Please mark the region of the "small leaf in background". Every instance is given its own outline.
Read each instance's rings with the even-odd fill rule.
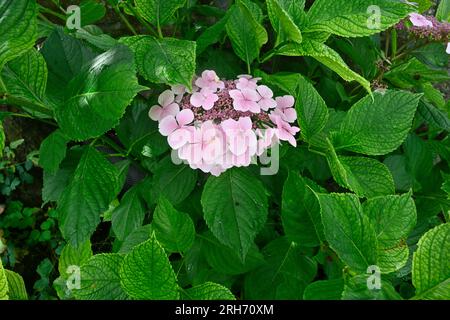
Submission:
[[[81,267],[80,276],[80,289],[73,290],[74,295],[79,299],[86,300],[125,300],[129,298],[122,288],[120,283],[119,270],[124,259],[123,255],[112,253],[108,254],[98,254],[93,256]]]
[[[127,294],[136,299],[165,300],[174,300],[179,298],[179,294],[176,275],[164,250],[154,236],[147,241],[137,246],[129,253],[125,257],[120,272],[121,283],[123,288]]]
[[[146,210],[145,205],[143,200],[140,196],[140,186],[141,185],[137,184],[130,189],[125,193],[121,199],[118,207],[116,207],[112,213],[112,229],[119,240],[123,241],[128,235],[138,228],[142,226],[145,216]]]
[[[304,290],[309,283],[313,280],[317,272],[317,265],[313,260],[302,253],[300,247],[288,241],[285,237],[280,237],[271,242],[264,248],[263,252],[266,258],[266,263],[262,266],[246,275],[244,287],[246,298],[251,300],[255,299],[260,300],[270,300],[274,299],[279,300],[289,300],[302,299]]]
[[[192,81],[195,73],[196,53],[196,44],[192,41],[182,40],[171,38],[158,39],[148,36],[136,36],[132,37],[121,38],[121,42],[127,45],[134,52],[136,64],[139,72],[146,80],[155,83],[164,83],[170,85],[175,85],[182,84],[188,88],[192,88]]]
[[[55,130],[52,134],[47,137],[41,144],[39,152],[39,165],[46,171],[50,174],[55,174],[59,168],[60,164],[64,159],[66,155],[67,144],[68,140],[62,133],[60,130]]]
[[[281,217],[284,231],[287,237],[291,240],[302,246],[309,246],[313,247],[319,245],[324,238],[323,231],[323,227],[321,219],[321,211],[319,201],[314,191],[319,192],[325,192],[325,190],[313,182],[301,176],[293,171],[290,171],[283,188]]]
[[[97,0],[82,0],[79,7],[80,7],[81,26],[84,26],[92,24],[100,20],[104,17],[106,13],[106,9],[102,2],[101,2]]]
[[[236,168],[238,169],[230,169],[218,177],[210,176],[204,188],[201,201],[204,212],[204,217],[209,228],[217,239],[223,244],[232,248],[238,253],[243,262],[256,235],[262,229],[267,217],[267,199],[266,192],[261,182],[244,169]]]
[[[413,260],[412,279],[416,292],[414,299],[435,300],[446,300],[450,299],[450,243],[449,239],[450,235],[450,223],[445,223],[434,228],[425,233],[419,241],[417,250],[414,254]]]
[[[176,210],[166,198],[160,197],[154,212],[153,217],[152,226],[155,233],[156,237],[163,247],[170,252],[185,252],[193,244],[195,237],[195,228],[192,220],[188,214]]]

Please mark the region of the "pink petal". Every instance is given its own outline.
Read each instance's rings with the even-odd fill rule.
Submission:
[[[194,120],[194,113],[189,109],[185,109],[183,110],[177,114],[176,119],[179,125],[180,126],[184,126],[190,123]]]
[[[234,130],[240,129],[239,128],[238,122],[232,119],[228,119],[220,123],[222,128],[225,132],[229,130],[229,131]]]
[[[259,95],[256,91],[257,90],[248,89],[244,89],[240,91],[242,92],[242,94],[246,100],[255,101],[255,102],[261,99]]]
[[[297,118],[297,114],[295,109],[293,108],[288,108],[283,110],[286,121],[291,122],[289,123],[295,122],[295,121]]]
[[[264,85],[261,85],[257,87],[257,89],[258,93],[264,98],[272,98],[273,96],[273,91],[268,87]]]
[[[177,129],[168,136],[168,142],[171,148],[175,150],[179,149],[180,148],[186,144],[189,140],[190,134],[188,130],[181,129]]]
[[[158,103],[163,107],[165,107],[174,102],[175,97],[174,96],[173,92],[171,90],[167,90],[160,94],[160,95],[158,98]]]
[[[274,99],[270,98],[264,98],[259,101],[258,100],[258,104],[262,110],[267,111],[272,108],[275,108],[277,105],[276,101]]]
[[[155,121],[159,121],[161,119],[161,115],[163,111],[163,110],[160,106],[156,105],[150,108],[149,113],[148,113],[150,118]]]
[[[190,102],[194,107],[198,107],[202,106],[203,102],[204,102],[204,98],[202,94],[198,92],[196,92],[191,95]]]
[[[284,95],[286,96],[278,97],[276,99],[277,107],[281,109],[289,108],[294,106],[295,102],[295,100],[293,96],[289,95]]]
[[[176,120],[174,116],[168,116],[161,120],[161,121],[159,124],[159,130],[162,135],[167,136],[173,132],[178,128],[178,125]]]
[[[409,17],[410,20],[414,26],[421,27],[433,27],[433,23],[425,18],[424,16],[416,13],[411,13]]]
[[[231,90],[230,89],[229,94],[232,99],[243,99],[243,95],[241,91],[239,90]]]
[[[252,128],[252,122],[250,117],[240,117],[238,121],[239,127],[242,130],[251,130]]]
[[[169,115],[176,116],[177,114],[180,110],[179,105],[175,103],[173,103],[169,105],[168,106],[163,108],[163,113],[161,117],[163,118]]]

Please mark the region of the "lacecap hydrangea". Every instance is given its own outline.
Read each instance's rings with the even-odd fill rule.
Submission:
[[[241,75],[235,80],[221,80],[213,70],[205,70],[200,77],[195,77],[191,92],[183,85],[172,86],[170,90],[163,91],[157,100],[159,104],[150,108],[149,117],[153,120],[159,122],[159,132],[168,139],[168,143],[180,159],[184,160],[194,169],[198,169],[216,176],[233,167],[249,166],[253,161],[275,145],[285,141],[295,147],[296,143],[295,135],[301,130],[295,124],[297,116],[294,97],[290,95],[275,97],[273,92],[268,86],[259,84],[260,78],[254,78],[249,75]]]

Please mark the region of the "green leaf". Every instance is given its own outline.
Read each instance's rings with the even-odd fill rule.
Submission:
[[[358,196],[370,198],[372,197],[384,195],[393,194],[395,190],[393,178],[387,166],[374,159],[362,157],[337,156],[333,150],[329,150],[327,157],[332,174],[338,184],[355,192]]]
[[[141,16],[147,21],[156,26],[161,26],[168,22],[173,16],[176,10],[184,6],[186,0],[135,0],[136,9],[140,16]]]
[[[128,235],[122,243],[119,250],[119,253],[124,254],[131,252],[134,247],[146,241],[150,238],[151,232],[152,229],[150,224],[147,224],[136,229]]]
[[[358,275],[351,278],[346,282],[342,296],[342,300],[402,300],[402,298],[388,281],[381,280],[380,289],[369,289],[368,282],[370,275]]]
[[[336,0],[332,1],[324,0],[316,0],[308,12],[308,16],[309,22],[307,31],[323,31],[346,37],[360,37],[375,34],[385,30],[394,25],[410,13],[415,11],[414,7],[406,2],[386,0],[354,0],[350,1],[344,0]]]
[[[449,22],[450,18],[450,0],[441,0],[439,4],[436,15],[436,18],[441,21],[445,21]]]
[[[376,265],[377,259],[377,241],[375,231],[368,219],[363,213],[358,197],[352,194],[332,194],[326,195],[320,194],[319,199],[322,210],[322,221],[324,226],[325,236],[331,247],[346,264],[352,269],[358,272],[366,272],[368,266]]]
[[[450,223],[445,223],[434,228],[425,233],[419,241],[417,250],[414,254],[413,259],[412,279],[414,287],[416,288],[416,295],[413,299],[438,300],[450,300]]]
[[[0,30],[2,31],[0,35],[0,72],[6,62],[7,62],[21,55],[33,47],[37,36],[37,21],[36,17],[38,12],[36,1],[32,0],[25,0],[19,1],[7,0],[1,2],[0,7]]]
[[[2,264],[2,260],[0,258],[0,300],[7,300],[9,299],[8,294],[8,284],[6,274]]]
[[[231,41],[233,49],[237,56],[249,65],[258,57],[261,48],[268,40],[268,36],[266,31],[262,25],[256,20],[247,6],[240,2],[239,2],[230,8],[231,12],[228,20],[226,26],[227,33]]]
[[[153,229],[157,238],[163,247],[170,252],[185,252],[193,244],[195,237],[195,228],[192,220],[188,214],[176,210],[166,198],[160,197],[154,212],[152,224]]]
[[[93,256],[81,267],[80,274],[80,289],[73,290],[75,297],[82,300],[125,300],[130,298],[128,296],[123,290],[120,283],[119,271],[124,258],[121,254],[98,254]]]
[[[82,71],[83,68],[94,59],[97,54],[88,46],[84,42],[66,34],[61,27],[57,27],[45,41],[42,49],[40,50],[46,62],[48,70],[48,80],[46,90],[46,94],[50,101],[55,105],[63,103],[65,94],[65,89],[71,80]]]
[[[54,174],[58,170],[61,163],[64,159],[66,155],[67,145],[68,140],[61,131],[58,129],[51,134],[45,138],[40,147],[39,154],[39,164],[46,172],[50,174]]]
[[[124,290],[132,297],[136,299],[165,300],[174,300],[179,298],[179,295],[176,275],[164,250],[153,235],[151,239],[135,247],[131,252],[126,255],[120,271],[121,284]]]
[[[195,229],[194,224],[190,216],[186,213],[176,210],[166,198],[160,197],[157,205],[153,214],[153,219],[152,226],[157,239],[166,250],[170,252],[184,252],[190,248],[194,242],[195,236]]]
[[[450,120],[448,115],[443,111],[437,108],[431,103],[427,100],[421,99],[418,106],[418,114],[426,121],[430,124],[448,132],[450,131]]]
[[[171,85],[181,84],[190,89],[192,86],[192,80],[195,73],[196,57],[196,45],[194,41],[182,40],[171,38],[158,39],[148,36],[123,37],[120,41],[128,46],[134,52],[137,67],[140,74],[147,80],[154,83],[163,83]]]
[[[6,275],[6,277],[8,284],[8,289],[9,300],[28,300],[28,296],[23,278],[19,274],[9,270],[4,270]]]
[[[301,44],[295,44],[293,43],[284,45],[276,51],[276,54],[286,56],[310,56],[323,64],[335,72],[345,80],[348,81],[356,81],[362,85],[371,94],[371,89],[370,82],[355,72],[351,70],[337,52],[320,42],[314,40],[304,39]]]
[[[329,280],[322,280],[316,281],[308,285],[305,290],[303,296],[303,300],[340,300],[341,298],[344,287],[344,280],[341,278],[337,279]]]
[[[2,71],[2,78],[5,85],[8,95],[23,99],[40,105],[44,108],[46,108],[44,99],[47,81],[47,67],[44,59],[40,52],[32,48],[20,56],[8,62]],[[41,114],[25,109],[34,115],[40,116]]]
[[[133,58],[132,52],[123,45],[119,45],[98,56],[78,75],[69,82],[63,106],[59,104],[56,110],[56,119],[63,133],[75,140],[83,140],[99,136],[115,126],[123,115],[126,108],[134,97],[142,88],[138,83]]]
[[[86,263],[93,255],[91,244],[89,240],[77,247],[74,247],[69,244],[66,244],[61,253],[58,263],[58,269],[60,274],[63,279],[67,279],[70,275],[68,272],[70,266],[75,266],[80,267]]]
[[[352,106],[343,122],[339,131],[334,137],[333,141],[336,149],[344,149],[355,152],[371,155],[384,155],[396,149],[402,144],[411,128],[412,122],[421,96],[403,91],[390,91],[383,92],[374,92],[373,97],[367,96]]]
[[[383,273],[387,273],[397,271],[406,264],[409,253],[409,249],[406,241],[410,232],[412,231],[416,223],[416,207],[409,193],[400,196],[394,195],[370,199],[364,203],[363,209],[370,222],[375,229],[378,246],[378,265]]]
[[[4,155],[3,154],[3,152],[5,145],[5,137],[6,139],[5,135],[2,121],[0,121],[0,156]]]
[[[84,26],[92,24],[100,20],[104,17],[106,13],[106,9],[103,3],[99,2],[95,0],[83,0],[80,4],[80,10],[81,26]]]
[[[264,263],[264,260],[262,255],[255,244],[251,246],[246,257],[245,262],[243,262],[236,251],[220,243],[213,235],[208,232],[201,236],[202,252],[208,263],[215,271],[228,275],[237,275],[242,274],[254,269]]]
[[[110,163],[97,151],[93,147],[88,147],[84,152],[69,184],[63,192],[58,202],[58,209],[60,226],[63,236],[75,247],[85,242],[92,235],[100,221],[100,214],[108,209],[110,203],[115,197],[121,186],[118,186],[118,170]]]
[[[236,300],[235,296],[231,292],[229,289],[223,286],[216,283],[206,282],[206,283],[184,290],[184,296],[191,300]]]
[[[209,228],[217,239],[223,244],[237,251],[243,262],[257,234],[262,228],[266,220],[268,203],[265,188],[259,180],[244,169],[230,169],[218,177],[210,176],[205,185],[202,195],[201,202],[203,207],[205,220]]]
[[[283,188],[282,201],[282,208],[281,217],[284,231],[287,237],[291,240],[302,246],[309,246],[313,247],[319,245],[324,238],[323,231],[323,226],[321,220],[321,211],[319,202],[317,197],[313,190],[317,192],[323,192],[323,189],[319,187],[314,183],[304,178],[294,171],[290,171]]]
[[[139,184],[134,186],[125,193],[120,202],[119,206],[115,208],[112,214],[112,228],[115,234],[119,240],[123,241],[128,235],[141,226],[145,218],[146,210],[144,203],[140,196]]]
[[[301,43],[302,41],[302,35],[300,30],[294,22],[292,18],[289,14],[283,7],[279,0],[267,0],[267,9],[271,23],[274,29],[277,33],[277,40],[275,46],[283,42],[290,40],[294,42]]]
[[[206,50],[206,48],[213,44],[218,42],[222,38],[225,31],[225,27],[229,17],[231,11],[227,11],[226,15],[213,25],[207,28],[196,40],[197,47],[196,50],[196,54],[199,55]]]
[[[302,299],[304,288],[315,278],[317,271],[317,265],[313,260],[303,254],[301,249],[293,243],[290,243],[285,237],[281,237],[268,244],[264,251],[267,263],[251,272],[245,277],[244,292],[244,298],[252,300],[293,300]]]
[[[176,205],[186,199],[195,187],[197,180],[197,171],[192,169],[186,165],[174,165],[169,157],[165,157],[158,165],[154,172],[152,193],[155,203],[160,195],[166,197],[172,204]]]

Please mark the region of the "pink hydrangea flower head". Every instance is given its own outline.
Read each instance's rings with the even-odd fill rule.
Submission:
[[[195,92],[191,95],[190,102],[194,107],[203,107],[203,109],[208,110],[212,109],[214,105],[214,104],[219,98],[212,90],[207,88],[202,88],[199,92]]]
[[[170,115],[174,116],[180,111],[179,105],[175,102],[175,98],[174,93],[170,90],[166,90],[159,96],[158,101],[159,105],[155,105],[150,108],[149,112],[149,116],[153,121],[159,121]]]
[[[260,97],[256,90],[248,89],[243,89],[241,90],[233,90],[229,91],[229,95],[233,98],[233,105],[235,110],[244,112],[249,111],[255,113],[259,113],[261,109],[257,102],[260,100]]]
[[[214,71],[206,70],[200,78],[195,79],[192,92],[188,92],[184,86],[172,86],[171,90],[164,91],[158,99],[159,105],[152,107],[151,118],[159,122],[159,132],[166,137],[169,145],[180,159],[184,161],[193,169],[197,169],[216,176],[233,167],[247,166],[257,163],[256,159],[269,149],[284,141],[296,146],[295,134],[300,130],[288,123],[295,121],[297,115],[294,108],[295,101],[293,96],[274,97],[273,91],[267,85],[258,85],[259,78],[253,78],[249,75],[240,75],[237,80],[220,80]]]
[[[208,89],[213,91],[214,92],[218,90],[216,89],[223,89],[224,85],[224,83],[220,80],[215,71],[209,70],[205,70],[202,74],[202,76],[195,81],[195,85],[200,88],[203,89]]]
[[[419,27],[433,27],[433,23],[427,19],[427,18],[420,14],[416,13],[412,13],[409,15],[409,19],[414,26]]]
[[[258,102],[258,104],[262,110],[267,111],[270,109],[275,108],[277,105],[276,101],[273,98],[273,91],[268,87],[264,85],[261,85],[257,87],[257,91],[261,97],[261,98]]]

